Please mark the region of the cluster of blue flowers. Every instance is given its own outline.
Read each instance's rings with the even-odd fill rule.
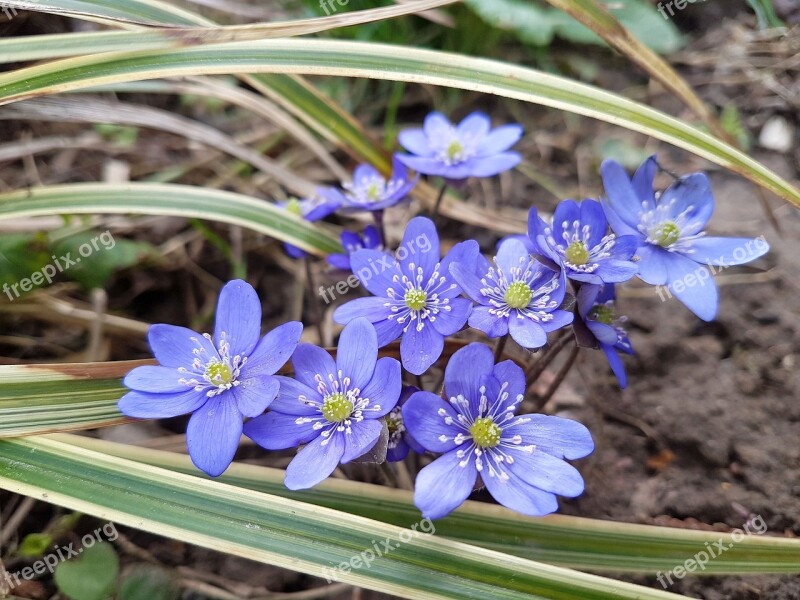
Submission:
[[[468,326],[494,339],[508,336],[525,349],[544,348],[552,331],[571,328],[579,345],[602,349],[622,388],[628,383],[619,353],[634,352],[615,304],[615,286],[637,276],[648,284],[669,286],[677,298],[704,320],[715,317],[718,297],[712,280],[695,286],[676,285],[706,266],[740,264],[764,254],[768,247],[746,239],[709,237],[704,231],[714,207],[709,182],[703,174],[687,175],[658,194],[652,187],[659,166],[651,156],[631,178],[613,160],[602,163],[605,199],[561,202],[548,222],[531,207],[527,234],[502,240],[491,261],[483,256],[475,240],[459,242],[443,256],[436,227],[428,217],[411,218],[397,253],[388,253],[378,227],[341,235],[345,253],[327,257],[334,268],[352,271],[370,295],[343,303],[333,315],[343,327],[334,359],[326,349],[300,342],[302,323],[286,323],[261,338],[261,303],[251,285],[239,280],[228,283],[220,293],[213,336],[170,325],[153,325],[148,337],[159,366],[136,367],[123,381],[130,390],[119,402],[120,411],[135,418],[166,418],[190,413],[186,445],[197,468],[218,477],[232,463],[242,432],[268,451],[302,447],[286,469],[286,487],[306,489],[329,477],[339,464],[348,463],[384,445],[387,461],[402,461],[411,451],[439,455],[416,476],[415,502],[427,518],[441,518],[463,503],[480,480],[499,503],[527,515],[543,515],[557,510],[556,496],[577,497],[584,489],[579,471],[565,461],[585,457],[594,450],[591,435],[583,425],[560,417],[517,413],[529,384],[521,367],[508,360],[496,364],[492,350],[476,342],[455,351],[445,368],[443,395],[403,385],[403,370],[420,376],[441,358],[445,339]],[[417,182],[406,170],[442,177],[449,183],[493,175],[517,165],[521,157],[508,149],[521,138],[522,128],[514,124],[492,129],[488,117],[474,112],[455,127],[439,112],[427,116],[423,128],[401,132],[399,140],[408,153],[395,155],[393,175],[387,179],[370,165],[361,165],[341,188],[320,188],[314,198],[286,203],[286,208],[314,222],[336,211],[368,210],[378,213],[404,200]],[[379,356],[379,348],[399,339],[400,360]],[[277,375],[291,357],[293,377]],[[297,248],[286,248],[293,256],[303,256]],[[743,259],[740,247],[751,249]]]

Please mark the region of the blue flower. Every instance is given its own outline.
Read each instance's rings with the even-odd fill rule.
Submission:
[[[393,161],[393,174],[388,180],[380,174],[379,170],[368,164],[361,164],[355,169],[352,181],[343,184],[344,194],[336,190],[344,209],[353,209],[375,211],[380,211],[395,205],[405,199],[417,183],[419,177],[409,178],[406,166],[396,158]]]
[[[478,258],[477,267],[471,270],[459,262],[451,264],[450,271],[465,293],[477,303],[469,317],[469,325],[484,332],[492,339],[509,333],[517,343],[526,348],[539,348],[547,343],[547,333],[570,324],[574,318],[572,313],[559,309],[566,293],[566,279],[563,275],[544,266],[532,258],[522,242],[512,238],[504,241],[500,246],[493,267],[481,254]]]
[[[579,319],[575,323],[576,334],[579,339],[588,340],[590,346],[601,349],[605,353],[612,370],[617,378],[622,389],[627,388],[627,377],[624,366],[617,351],[629,354],[635,353],[623,325],[627,319],[623,316],[616,315],[616,295],[614,285],[582,285],[577,295],[577,302]]]
[[[279,383],[274,374],[284,365],[296,348],[302,331],[302,323],[290,322],[279,326],[260,339],[261,305],[254,289],[243,280],[234,280],[224,286],[219,297],[214,335],[200,334],[186,328],[164,324],[153,325],[148,333],[149,342],[159,366],[137,367],[125,377],[124,384],[132,390],[119,400],[118,407],[125,415],[138,418],[166,418],[191,413],[186,435],[188,451],[194,464],[209,475],[215,477],[225,471],[232,461],[240,440],[243,417],[254,417],[263,413],[277,395]]]
[[[462,291],[448,270],[452,262],[462,262],[468,271],[478,256],[478,244],[473,240],[458,243],[441,261],[438,235],[432,220],[418,216],[408,223],[401,245],[394,258],[376,250],[358,250],[350,256],[353,272],[373,297],[355,299],[340,306],[334,313],[334,321],[345,324],[358,317],[365,317],[374,324],[378,334],[378,345],[383,346],[402,336],[400,349],[403,366],[413,374],[422,374],[440,357],[444,344],[444,338],[460,330],[467,321],[473,303],[459,296]]]
[[[489,177],[515,167],[521,160],[519,153],[507,151],[522,137],[523,129],[520,125],[512,124],[492,129],[489,117],[480,112],[473,112],[454,127],[445,116],[438,112],[433,112],[426,117],[423,128],[410,129],[399,132],[399,142],[410,154],[398,154],[397,158],[404,164],[420,173],[440,176],[457,181],[473,177]]]
[[[318,188],[313,196],[302,200],[294,199],[284,202],[279,203],[280,206],[295,215],[302,217],[311,223],[322,219],[328,216],[337,210],[341,205],[341,199],[337,194],[336,188]],[[306,256],[306,252],[295,246],[288,244],[284,244],[284,249],[289,256],[293,258],[302,258]]]
[[[376,444],[384,426],[381,419],[395,407],[401,392],[401,372],[399,362],[392,358],[378,358],[377,336],[374,328],[366,319],[356,319],[343,329],[339,341],[336,361],[322,348],[309,344],[300,344],[292,357],[295,378],[279,377],[280,391],[277,399],[272,403],[270,412],[247,422],[244,427],[244,434],[266,449],[285,449],[305,444],[286,469],[285,486],[294,490],[312,487],[328,477],[340,463],[346,463],[363,455]]]
[[[346,230],[341,233],[341,241],[346,253],[342,254],[332,254],[327,257],[328,263],[335,268],[347,271],[351,271],[350,257],[353,252],[362,249],[371,249],[383,251],[383,246],[380,232],[375,226],[366,226],[362,234],[360,234]]]
[[[404,386],[398,403],[395,407],[386,417],[386,421],[389,432],[388,448],[386,458],[387,462],[397,462],[403,460],[411,450],[419,454],[423,454],[426,450],[416,442],[410,434],[405,426],[402,415],[402,407],[405,403],[412,395],[420,390],[414,386]]]
[[[552,227],[539,217],[535,208],[531,209],[529,216],[529,235],[534,248],[533,252],[551,260],[566,272],[568,278],[577,281],[595,284],[623,282],[632,278],[638,271],[637,265],[631,261],[639,242],[635,236],[619,236],[608,232],[608,223],[600,203],[594,200],[585,200],[579,204],[571,200],[563,200],[555,209]]]
[[[631,180],[621,165],[611,160],[604,161],[601,168],[607,198],[603,206],[611,228],[619,235],[632,235],[636,237],[638,247],[636,255],[640,278],[651,285],[666,285],[677,298],[701,319],[711,321],[716,316],[718,301],[717,290],[708,267],[726,267],[747,263],[768,253],[769,245],[762,239],[707,237],[705,230],[714,209],[714,200],[708,179],[703,173],[695,173],[680,178],[657,196],[652,186],[658,167],[654,155],[641,165]]]
[[[579,472],[562,459],[580,459],[593,451],[594,445],[589,431],[580,423],[557,417],[533,414],[515,415],[527,386],[522,369],[510,360],[495,365],[491,350],[482,344],[471,344],[453,354],[445,372],[446,400],[429,392],[416,392],[402,408],[405,425],[418,443],[428,450],[442,455],[420,471],[416,480],[414,501],[425,517],[433,519],[444,517],[464,502],[473,490],[479,474],[491,495],[501,504],[526,515],[539,516],[555,512],[558,507],[556,494],[573,498],[583,493],[584,483]]]

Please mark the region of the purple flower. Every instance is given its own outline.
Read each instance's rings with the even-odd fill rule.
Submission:
[[[516,342],[526,348],[539,348],[547,343],[547,333],[570,324],[574,318],[572,313],[559,309],[566,293],[566,281],[565,276],[544,266],[532,258],[525,246],[519,240],[511,238],[504,241],[500,246],[493,267],[481,254],[478,258],[477,267],[471,270],[459,262],[451,264],[450,271],[465,293],[477,303],[469,317],[469,325],[484,332],[491,338],[500,337],[509,333]]]
[[[362,234],[345,230],[341,234],[341,243],[345,250],[345,254],[332,254],[327,257],[328,263],[335,268],[347,271],[351,271],[350,257],[353,252],[362,249],[371,249],[383,251],[383,246],[380,232],[375,226],[366,226]]]
[[[579,319],[575,323],[576,333],[581,340],[587,340],[592,347],[599,348],[605,353],[612,370],[617,378],[622,389],[627,388],[627,377],[624,366],[617,351],[632,355],[634,351],[624,326],[627,319],[623,316],[616,315],[616,297],[614,285],[582,285],[577,295],[577,302]]]
[[[294,199],[284,202],[279,203],[280,206],[296,216],[300,216],[310,222],[314,222],[322,219],[328,216],[337,210],[341,205],[341,200],[336,194],[335,188],[318,188],[313,196],[302,200]],[[284,244],[284,249],[289,256],[293,258],[302,258],[308,255],[306,252],[295,246],[288,244]]]
[[[607,198],[603,206],[611,228],[619,235],[636,236],[638,248],[636,254],[640,278],[651,285],[666,285],[677,298],[701,319],[708,321],[715,319],[718,303],[718,294],[711,275],[714,270],[707,267],[727,267],[747,263],[768,253],[769,245],[762,239],[707,237],[705,230],[714,209],[714,200],[708,178],[700,172],[681,177],[659,195],[654,192],[653,183],[658,166],[654,155],[641,165],[631,180],[621,165],[611,160],[604,161],[601,168]]]
[[[243,417],[254,417],[263,413],[277,395],[279,383],[274,375],[286,362],[297,346],[302,330],[302,323],[296,322],[282,324],[260,339],[261,305],[254,289],[243,280],[234,280],[225,285],[219,296],[214,335],[200,334],[186,328],[164,324],[152,325],[147,336],[159,366],[137,367],[125,377],[124,384],[132,390],[119,400],[118,406],[122,413],[135,418],[168,418],[192,412],[186,435],[188,451],[195,465],[212,477],[220,475],[231,463],[238,446],[242,430]]]
[[[571,200],[563,200],[555,209],[552,227],[539,217],[535,208],[531,209],[529,216],[529,235],[534,248],[533,252],[551,260],[566,272],[567,277],[576,281],[595,284],[623,282],[633,277],[638,271],[637,265],[631,261],[639,242],[635,236],[621,236],[608,232],[608,223],[600,203],[594,200],[585,200],[579,204]]]
[[[344,192],[336,191],[343,208],[374,211],[380,211],[395,205],[404,200],[417,183],[419,175],[412,179],[408,177],[406,166],[395,158],[393,162],[393,174],[388,180],[380,174],[379,170],[368,164],[361,164],[355,169],[352,182],[343,183]]]
[[[410,129],[399,132],[399,142],[410,154],[398,154],[397,158],[404,164],[420,173],[441,176],[451,180],[462,180],[471,177],[489,177],[515,167],[521,160],[519,153],[506,151],[522,137],[523,129],[520,125],[512,124],[492,129],[489,117],[480,112],[473,112],[454,127],[445,116],[438,112],[433,112],[426,117],[423,128]]]
[[[445,371],[445,392],[449,402],[430,392],[416,392],[402,408],[406,426],[417,442],[428,450],[442,455],[420,471],[416,480],[414,501],[425,517],[433,519],[444,517],[464,502],[473,490],[479,473],[488,491],[501,504],[526,515],[539,516],[555,512],[558,507],[556,494],[573,498],[583,493],[584,485],[580,473],[562,459],[579,459],[592,452],[594,445],[589,431],[580,423],[557,417],[533,414],[515,415],[516,409],[523,400],[526,384],[523,370],[510,360],[495,365],[491,350],[483,345],[474,343],[454,353]]]
[[[383,426],[381,418],[395,407],[401,392],[401,371],[399,362],[392,358],[378,358],[377,336],[374,328],[366,319],[356,319],[345,327],[340,337],[336,361],[322,348],[309,344],[300,344],[292,357],[296,378],[279,377],[280,391],[277,399],[272,403],[270,412],[247,422],[244,427],[244,434],[266,449],[285,449],[305,444],[286,469],[285,485],[290,489],[304,489],[314,486],[329,476],[339,463],[347,463],[369,451],[379,439]]]
[[[398,403],[395,407],[386,417],[386,421],[389,432],[388,448],[386,458],[387,462],[397,462],[403,460],[411,450],[419,454],[423,454],[426,450],[416,442],[410,434],[405,426],[402,415],[402,407],[405,403],[412,395],[420,390],[414,386],[404,386]]]
[[[472,304],[469,300],[458,297],[462,291],[448,270],[452,262],[462,262],[468,271],[477,258],[478,246],[474,239],[459,243],[441,260],[438,234],[432,220],[422,217],[416,217],[410,221],[405,231],[402,243],[394,258],[376,250],[358,250],[350,256],[353,272],[373,297],[355,299],[340,306],[334,313],[334,321],[345,324],[358,317],[365,317],[376,326],[379,346],[383,346],[402,336],[400,349],[403,366],[413,374],[422,374],[440,357],[444,344],[444,338],[460,330],[467,321]]]

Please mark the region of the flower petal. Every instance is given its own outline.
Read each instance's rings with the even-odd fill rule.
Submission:
[[[364,413],[365,419],[376,419],[387,414],[397,405],[402,389],[402,380],[400,363],[396,359],[389,357],[378,358],[371,380],[361,391],[361,396],[370,400],[369,410]]]
[[[473,305],[472,301],[462,298],[453,298],[449,300],[450,311],[440,311],[436,316],[436,320],[432,322],[433,327],[443,336],[447,336],[452,335],[461,330],[467,321]]]
[[[506,277],[510,277],[510,273],[528,262],[529,258],[529,254],[523,243],[516,239],[511,238],[506,240],[499,245],[495,259],[498,266],[505,273]]]
[[[388,302],[386,297],[371,296],[354,299],[343,304],[336,309],[333,316],[335,322],[342,324],[348,324],[353,320],[359,318],[365,318],[371,322],[385,320],[388,315],[392,314],[390,310],[384,305]]]
[[[595,273],[601,279],[603,283],[620,283],[629,280],[637,274],[639,269],[636,263],[629,261],[610,258],[601,261],[599,266]]]
[[[398,272],[398,262],[384,252],[371,249],[361,249],[354,252],[350,255],[352,271],[370,293],[380,297],[387,297],[387,290],[396,286],[391,279]]]
[[[422,375],[440,356],[444,346],[444,337],[437,331],[426,318],[421,329],[417,329],[415,321],[411,323],[401,338],[400,350],[403,367],[414,375]]]
[[[398,140],[401,146],[406,150],[416,155],[425,157],[433,155],[433,151],[429,145],[428,139],[423,129],[419,128],[402,130],[398,135]]]
[[[250,420],[244,424],[243,433],[260,446],[268,450],[278,450],[296,447],[307,443],[319,435],[319,431],[313,429],[315,420],[304,421],[296,416],[271,411],[265,414]]]
[[[452,126],[449,120],[440,112],[435,111],[428,114],[424,120],[423,126],[424,132],[428,138],[435,138],[441,136],[443,132],[449,131]]]
[[[238,410],[246,417],[255,417],[262,414],[277,396],[279,389],[279,381],[274,377],[270,375],[260,375],[242,379],[240,385],[231,388],[230,392],[236,400]]]
[[[425,217],[416,217],[411,219],[406,227],[401,244],[397,252],[401,271],[413,281],[421,268],[423,275],[423,286],[432,274],[436,265],[440,262],[440,248],[439,239],[435,224],[429,219]]]
[[[211,342],[198,333],[187,328],[165,324],[157,324],[150,327],[148,334],[148,340],[156,360],[164,367],[190,367],[197,356],[193,353],[201,348],[205,351],[207,356],[216,356],[216,351]]]
[[[193,463],[200,469],[212,477],[216,477],[223,473],[231,463],[238,448],[242,430],[242,416],[236,407],[233,397],[228,394],[221,394],[210,398],[201,408],[194,412],[188,423],[186,434],[187,447]]]
[[[127,416],[137,418],[169,418],[193,412],[202,406],[208,398],[203,391],[198,392],[193,389],[189,389],[185,392],[172,394],[163,394],[135,391],[129,392],[118,401],[118,409]]]
[[[578,497],[584,490],[584,481],[578,470],[563,460],[550,455],[536,448],[531,451],[526,451],[518,447],[512,447],[506,451],[514,458],[514,462],[506,468],[511,471],[524,482],[541,490],[568,497]]]
[[[463,268],[471,272],[475,272],[480,259],[487,263],[484,257],[480,254],[480,249],[478,243],[474,240],[467,240],[457,244],[441,259],[440,266],[440,274],[446,276],[450,275],[450,266],[457,263],[462,265]]]
[[[512,146],[517,143],[524,133],[524,129],[521,125],[513,124],[508,124],[496,128],[490,131],[478,146],[477,151],[479,156],[486,156],[506,151]]]
[[[496,338],[507,334],[509,331],[508,325],[509,317],[500,317],[491,313],[492,307],[488,306],[474,306],[468,320],[470,327],[483,331],[489,338]]]
[[[669,251],[651,244],[646,244],[638,248],[636,255],[637,259],[636,263],[638,267],[638,277],[650,285],[666,285],[668,279],[667,268],[667,262],[670,255]]]
[[[515,152],[504,152],[484,157],[475,157],[464,163],[469,170],[469,175],[476,177],[490,177],[518,166],[522,159],[521,155]]]
[[[145,392],[158,393],[162,394],[167,393],[178,393],[186,391],[190,387],[178,380],[184,378],[188,375],[183,373],[172,367],[154,366],[147,365],[138,367],[134,369],[125,376],[123,384],[130,389]]]
[[[553,319],[546,322],[539,323],[544,331],[548,333],[569,325],[573,323],[574,319],[574,313],[560,309],[556,309],[551,312]]]
[[[445,516],[462,504],[472,492],[477,476],[474,460],[466,460],[464,466],[460,466],[461,460],[453,450],[438,458],[419,472],[416,479],[414,497],[414,502],[426,519],[437,519]]]
[[[508,320],[510,335],[521,346],[525,348],[539,348],[543,346],[547,343],[547,335],[542,326],[528,318],[516,316],[512,313]]]
[[[762,238],[755,238],[702,237],[691,242],[688,257],[697,262],[709,265],[725,267],[744,264],[753,261],[766,254],[769,250],[769,244]]]
[[[301,449],[286,469],[285,484],[287,488],[291,490],[306,489],[314,486],[330,476],[337,467],[344,452],[345,443],[343,434],[332,433],[328,438],[318,437]],[[322,445],[325,440],[327,444]]]
[[[296,416],[307,416],[319,414],[318,409],[305,403],[301,398],[305,398],[310,401],[321,402],[321,395],[317,392],[316,387],[312,388],[301,382],[289,377],[279,376],[274,377],[279,383],[279,389],[277,397],[273,400],[269,407],[272,412],[279,412]]]
[[[344,435],[345,441],[345,449],[340,462],[345,463],[349,462],[367,453],[376,443],[380,437],[383,426],[383,422],[379,420],[365,420],[359,423],[354,423],[351,427],[351,433]]]
[[[491,374],[494,368],[494,359],[492,350],[483,344],[472,343],[455,352],[450,359],[445,370],[445,390],[448,398],[462,396],[470,401],[474,413],[476,413],[480,395],[481,379],[485,376]]]
[[[340,336],[337,348],[337,370],[341,371],[345,377],[350,377],[352,387],[364,388],[370,380],[374,371],[378,353],[377,336],[375,329],[366,318],[358,318],[349,322],[343,330]]]
[[[329,375],[336,375],[337,370],[336,364],[331,356],[326,350],[308,343],[303,343],[298,345],[292,357],[295,378],[302,383],[314,390],[316,390],[318,384],[314,376],[321,375],[326,382]]]
[[[482,473],[486,488],[496,501],[510,509],[528,516],[543,516],[557,511],[558,503],[555,495],[531,486],[522,480],[513,471],[507,471],[508,478],[504,478],[488,473],[486,468]]]
[[[581,226],[589,226],[589,234],[588,243],[591,248],[598,245],[606,234],[608,227],[608,223],[601,205],[597,200],[587,199],[580,202],[580,218]]]
[[[509,402],[515,402],[518,395],[524,395],[527,387],[523,370],[513,360],[506,360],[496,364],[493,370],[493,374],[501,384],[505,382],[509,384],[505,391],[509,394]]]
[[[488,298],[480,291],[485,287],[481,281],[479,276],[460,262],[453,262],[449,267],[450,273],[463,292],[476,302],[488,305]],[[489,272],[490,265],[482,255],[478,260],[478,269],[482,276]]]
[[[605,354],[610,366],[618,381],[621,389],[625,389],[627,386],[627,377],[623,362],[613,345],[601,343],[600,348]]]
[[[538,450],[559,458],[565,458],[571,460],[582,458],[594,451],[594,443],[588,428],[576,421],[560,417],[537,414],[522,415],[524,423],[507,427],[503,432],[509,436],[520,435],[526,444],[534,444]]]
[[[681,215],[685,213],[688,223],[685,233],[692,234],[698,233],[705,228],[713,213],[715,204],[710,182],[704,173],[695,173],[683,177],[666,189],[658,200],[658,206],[669,205],[669,212],[674,219]]]
[[[704,321],[712,321],[716,316],[718,305],[718,295],[715,283],[707,267],[699,264],[679,254],[669,252],[669,257],[666,263],[669,289],[683,304]]]
[[[250,377],[275,374],[280,368],[284,366],[294,352],[302,335],[303,327],[302,323],[295,321],[282,324],[272,330],[262,337],[251,354],[242,369],[243,376]]]
[[[214,338],[218,348],[221,344],[223,339],[230,344],[230,356],[246,356],[251,352],[258,342],[260,335],[262,310],[260,301],[257,294],[252,286],[243,280],[234,280],[227,283],[221,290],[217,306]]]
[[[417,443],[429,451],[439,453],[448,452],[457,447],[453,439],[462,429],[456,425],[458,415],[451,405],[440,397],[430,392],[418,391],[411,396],[402,406],[403,421],[408,431]],[[451,424],[447,425],[444,419],[449,417]],[[446,436],[443,441],[440,436]]]
[[[642,203],[643,199],[639,199],[624,168],[614,160],[605,160],[601,166],[601,173],[606,195],[606,200],[603,204],[607,219],[613,231],[618,235],[627,235],[638,234],[637,228],[639,224],[642,210]]]
[[[484,138],[491,128],[491,119],[484,113],[476,110],[466,117],[457,125],[456,130],[460,139],[470,138],[476,140]]]
[[[655,177],[658,171],[658,165],[656,161],[656,155],[652,155],[641,164],[634,174],[631,181],[634,190],[638,199],[644,202],[649,202],[651,206],[655,203],[654,184]]]
[[[382,347],[399,338],[402,334],[404,326],[395,319],[384,319],[384,320],[373,323],[378,337],[378,346]]]

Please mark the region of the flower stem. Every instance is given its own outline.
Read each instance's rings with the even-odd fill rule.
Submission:
[[[381,245],[385,248],[387,247],[384,230],[384,213],[383,209],[378,211],[373,211],[372,213],[376,228],[379,234],[381,242]]]
[[[321,345],[325,345],[322,323],[322,314],[315,288],[310,259],[306,255],[303,259],[306,275],[306,280],[309,297],[309,303],[313,312],[314,319],[316,323],[316,327]]]
[[[578,355],[580,349],[577,345],[572,348],[566,361],[556,375],[554,379],[544,394],[538,400],[534,408],[534,413],[542,409],[552,397],[561,385],[573,366]]]
[[[526,372],[526,381],[528,386],[535,382],[538,378],[569,342],[571,338],[571,332],[565,331],[544,353]]]
[[[494,362],[496,363],[500,361],[503,355],[504,350],[508,339],[508,334],[499,338],[498,339],[495,345],[494,352]]]
[[[431,215],[431,219],[439,226],[439,213],[440,207],[447,189],[448,185],[447,181],[445,181],[440,189]]]

